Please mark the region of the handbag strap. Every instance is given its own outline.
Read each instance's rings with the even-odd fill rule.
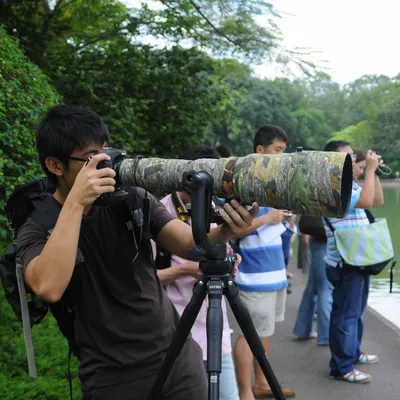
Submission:
[[[328,218],[324,217],[323,218],[327,225],[330,229],[332,232],[333,234],[335,230],[335,229],[332,224],[329,220]]]
[[[367,216],[370,223],[371,224],[375,222],[375,219],[373,215],[369,209],[366,209],[364,210]]]
[[[369,209],[364,209],[365,212],[370,224],[374,223],[375,221],[375,219],[372,213]],[[328,218],[324,217],[323,218],[327,225],[334,234],[335,229],[332,224],[329,220]]]

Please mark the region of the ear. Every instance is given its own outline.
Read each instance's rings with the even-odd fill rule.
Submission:
[[[260,154],[264,154],[264,147],[261,145],[257,145],[256,148],[256,153]]]
[[[64,173],[64,167],[62,163],[56,158],[52,157],[48,157],[47,159],[46,157],[45,163],[48,170],[52,173],[57,176],[62,176]]]

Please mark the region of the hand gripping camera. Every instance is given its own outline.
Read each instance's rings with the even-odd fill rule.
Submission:
[[[116,179],[115,192],[111,193],[106,193],[100,196],[94,203],[94,205],[106,205],[119,203],[126,199],[130,195],[126,191],[121,189],[121,183],[119,179],[119,170],[121,163],[126,157],[126,151],[110,147],[104,147],[101,152],[110,156],[110,160],[104,160],[100,161],[97,165],[97,169],[107,168],[111,168],[115,170],[116,174],[115,181]]]

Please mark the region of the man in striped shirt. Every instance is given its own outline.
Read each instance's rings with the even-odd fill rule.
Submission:
[[[363,319],[362,315],[366,307],[369,289],[369,276],[361,273],[354,269],[343,267],[343,263],[337,248],[333,233],[324,221],[327,238],[327,254],[325,258],[328,279],[333,285],[333,302],[330,325],[330,348],[332,356],[330,363],[330,373],[333,378],[353,383],[367,383],[372,379],[371,375],[363,372],[355,368],[355,364],[373,364],[379,361],[378,355],[362,353],[360,349],[363,331]],[[379,163],[374,151],[368,150],[366,158],[366,172],[362,189],[354,181],[349,209],[344,219],[328,218],[334,229],[338,230],[370,224],[364,209],[382,206],[384,200],[382,188],[377,172]],[[349,142],[342,141],[332,141],[325,146],[324,151],[335,151],[351,153],[353,159],[353,170],[357,161]]]
[[[261,207],[256,219],[248,230],[247,235],[240,240],[240,253],[243,259],[235,280],[240,290],[240,297],[249,312],[258,335],[264,345],[266,356],[268,356],[270,345],[270,338],[274,333],[276,321],[283,321],[285,312],[287,280],[281,235],[285,229],[282,223],[289,215],[287,210],[278,210],[266,207]],[[259,397],[271,396],[272,392],[264,375],[253,355],[241,331],[234,350],[238,384],[241,400],[252,400]],[[287,135],[282,128],[272,125],[266,125],[259,129],[254,138],[254,152],[262,154],[278,154],[286,150]],[[294,390],[284,387],[283,392],[286,398],[294,397]],[[252,379],[253,365],[255,374],[255,384],[252,388]]]

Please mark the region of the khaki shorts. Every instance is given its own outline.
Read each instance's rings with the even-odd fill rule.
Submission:
[[[240,291],[239,294],[242,302],[248,310],[258,335],[261,337],[267,337],[272,336],[275,330],[275,322],[279,322],[284,321],[287,289],[286,288],[278,291],[264,292],[252,292]],[[244,335],[241,331],[239,335]]]

